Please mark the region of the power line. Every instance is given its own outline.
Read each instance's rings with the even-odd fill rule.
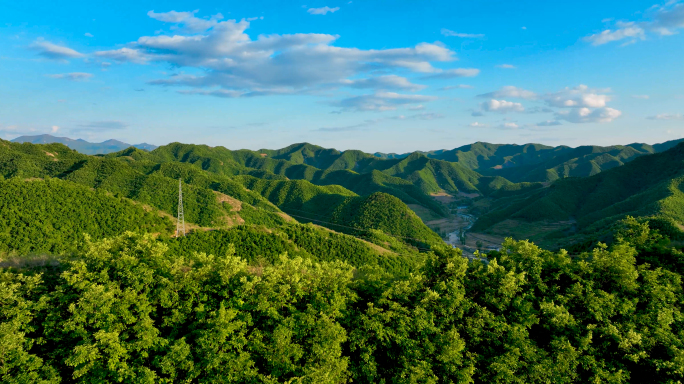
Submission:
[[[181,178],[179,178],[178,210],[177,217],[177,221],[176,236],[185,236],[186,232],[185,230],[184,215],[183,203],[182,190],[182,185]]]

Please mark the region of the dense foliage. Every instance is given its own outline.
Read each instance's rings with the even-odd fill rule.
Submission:
[[[10,253],[26,254],[31,253],[43,253],[60,254],[75,250],[78,242],[82,241],[83,235],[87,234],[97,239],[114,236],[127,231],[154,232],[169,232],[173,224],[169,219],[162,217],[156,212],[149,212],[139,205],[125,199],[98,190],[94,191],[88,188],[56,179],[40,180],[23,180],[15,178],[0,182],[0,255]]]
[[[347,198],[343,203],[337,206],[331,217],[331,222],[339,224],[339,231],[356,233],[355,227],[362,231],[366,228],[374,228],[403,239],[407,242],[421,246],[428,247],[432,244],[441,243],[440,237],[421,222],[420,218],[403,204],[396,197],[382,193],[375,193],[368,196]]]
[[[227,230],[205,231],[197,231],[185,237],[163,239],[172,254],[189,254],[196,252],[217,255],[225,255],[234,248],[239,250],[241,258],[252,264],[272,264],[277,262],[282,254],[286,254],[292,257],[300,257],[319,262],[343,261],[354,267],[374,266],[379,267],[394,275],[406,275],[417,270],[425,259],[417,251],[409,249],[398,250],[399,254],[376,246],[352,236],[330,231],[310,224],[304,225],[293,224],[276,228],[268,229],[256,226],[238,226]]]
[[[135,148],[102,157],[85,156],[60,145],[0,143],[0,381],[11,383],[99,382],[368,383],[680,383],[684,381],[683,251],[677,246],[684,237],[678,223],[684,222],[684,144],[650,157],[639,153],[668,149],[633,145],[619,148],[474,145],[468,149],[379,158],[359,151],[340,152],[300,143],[277,151],[239,151],[174,143],[149,153]],[[598,234],[568,251],[544,251],[530,242],[507,240],[499,251],[470,262],[423,224],[404,203],[435,204],[426,194],[437,190],[477,192],[494,200],[491,211],[476,224],[483,227],[505,220],[576,220],[578,229]],[[507,172],[505,166],[484,176],[472,170],[497,165],[502,161],[526,175],[571,176],[576,172],[600,173],[589,178],[561,180],[546,188],[537,183],[512,183],[493,174]],[[168,237],[174,223],[156,210],[175,212],[178,180],[183,180],[188,221],[202,226],[183,238]],[[292,218],[332,227],[336,232],[310,224],[293,223]]]
[[[391,276],[378,267],[354,268],[343,261],[320,261],[290,255],[251,264],[241,257],[243,246],[218,249],[216,257],[132,233],[88,244],[84,252],[50,266],[18,265],[0,270],[0,376],[4,382],[112,382],[359,383],[524,383],[636,383],[647,382],[672,383],[684,381],[684,296],[678,264],[664,258],[656,269],[644,261],[657,253],[672,254],[661,234],[634,220],[623,221],[611,248],[602,245],[578,257],[543,250],[526,241],[507,241],[500,252],[490,255],[488,263],[464,260],[456,249],[435,248],[420,272],[403,277]]]

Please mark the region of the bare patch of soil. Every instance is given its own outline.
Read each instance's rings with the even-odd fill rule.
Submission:
[[[224,202],[227,202],[231,207],[233,212],[238,212],[241,210],[242,206],[242,202],[232,197],[222,193],[215,191],[213,191],[217,198],[217,202],[220,204]]]
[[[435,200],[443,204],[447,205],[452,202],[456,199],[451,195],[447,193],[442,191],[443,192],[435,193],[431,193],[430,196]]]

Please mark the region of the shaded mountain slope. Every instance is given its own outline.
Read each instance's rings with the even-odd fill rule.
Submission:
[[[539,144],[511,145],[479,142],[449,150],[440,150],[425,152],[418,152],[429,158],[456,163],[484,175],[503,177],[512,182],[546,182],[566,177],[586,177],[624,164],[640,156],[664,151],[677,145],[682,139],[652,145],[637,143],[623,146],[619,145],[606,147],[594,146],[583,146],[575,148],[564,146],[552,147]],[[375,153],[381,159],[399,160],[409,157],[413,153],[399,154],[389,154]]]
[[[473,230],[481,230],[507,219],[519,219],[528,221],[576,219],[579,230],[596,231],[627,215],[661,217],[684,224],[684,144],[680,144],[662,153],[637,158],[623,166],[609,170],[587,178],[571,178],[559,180],[548,188],[532,192],[526,198],[515,201],[500,201],[495,204],[492,211],[482,216],[475,224]]]
[[[635,145],[631,146],[613,146],[609,147],[587,146],[578,147],[538,164],[530,164],[489,171],[490,173],[502,176],[512,181],[551,181],[567,177],[586,177],[620,166],[640,156],[655,153],[655,148],[645,145]]]

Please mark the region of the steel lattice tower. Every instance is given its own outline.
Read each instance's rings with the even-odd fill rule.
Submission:
[[[183,208],[182,185],[180,177],[179,179],[179,199],[178,204],[177,223],[176,236],[185,236],[184,212]]]

